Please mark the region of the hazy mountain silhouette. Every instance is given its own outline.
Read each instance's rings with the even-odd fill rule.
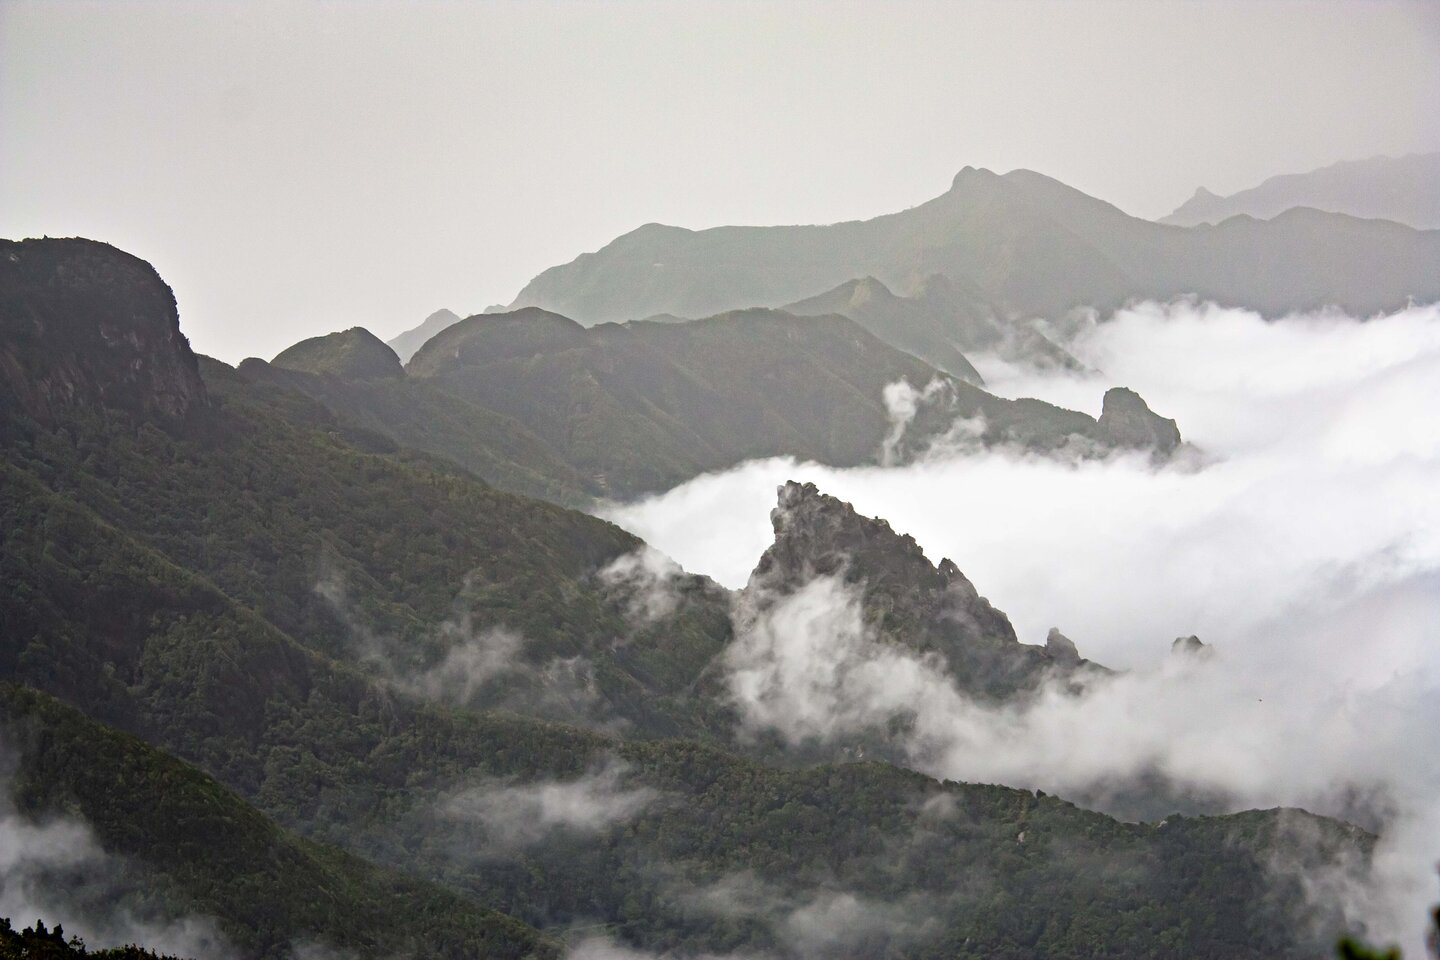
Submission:
[[[1180,227],[1144,221],[1038,173],[1020,169],[1004,175],[966,167],[945,194],[907,210],[866,220],[819,226],[726,226],[697,231],[650,223],[616,239],[602,249],[540,273],[519,293],[511,308],[538,306],[589,324],[666,314],[696,318],[748,306],[778,306],[808,298],[860,277],[874,277],[895,293],[907,297],[934,274],[968,285],[1010,317],[1057,316],[1080,305],[1109,310],[1135,299],[1191,295],[1272,315],[1333,305],[1361,315],[1403,306],[1408,300],[1440,299],[1440,233],[1312,210],[1294,210],[1268,221],[1237,217],[1217,226]]]
[[[398,335],[386,343],[395,352],[402,364],[407,362],[423,344],[448,326],[460,321],[461,317],[448,309],[442,308],[429,315],[422,323]]]
[[[1238,214],[1268,220],[1294,207],[1306,207],[1364,218],[1389,220],[1419,229],[1432,230],[1440,228],[1440,152],[1394,158],[1378,156],[1362,160],[1346,161],[1308,172],[1271,177],[1255,187],[1222,197],[1203,188],[1159,223],[1187,226],[1218,223]]]

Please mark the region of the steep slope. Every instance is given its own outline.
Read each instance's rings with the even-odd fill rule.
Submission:
[[[31,896],[68,903],[74,920],[94,930],[104,930],[103,917],[125,911],[156,928],[197,915],[217,921],[223,952],[233,948],[253,957],[282,957],[305,945],[376,958],[405,954],[459,958],[479,955],[512,958],[557,956],[558,946],[518,922],[432,884],[410,878],[285,832],[211,778],[130,736],[95,723],[76,710],[31,689],[0,683],[0,727],[7,749],[7,777],[23,822],[55,824],[57,820],[84,831],[83,852],[49,880],[32,878]]]
[[[1033,322],[1011,319],[975,291],[940,274],[922,280],[911,297],[898,297],[873,277],[852,281],[825,293],[784,307],[785,311],[799,315],[837,314],[849,317],[887,344],[913,354],[954,377],[983,386],[983,381],[962,351],[974,354],[993,353],[1006,360],[1040,366],[1083,370],[1083,365],[1042,333]]]
[[[575,507],[586,506],[603,492],[593,482],[576,471],[523,426],[511,419],[435,388],[433,384],[400,373],[398,377],[353,379],[283,368],[254,357],[240,362],[238,373],[257,395],[297,392],[324,406],[341,423],[386,438],[393,447],[403,446],[449,459],[499,489]],[[217,362],[205,366],[210,379],[230,379]]]
[[[830,291],[784,307],[785,312],[800,316],[842,315],[848,317],[882,341],[921,359],[943,372],[972,384],[983,385],[983,379],[963,353],[959,345],[962,339],[957,332],[948,330],[910,299],[897,297],[873,276],[847,282]],[[961,326],[966,318],[957,318],[956,327]]]
[[[1217,227],[1182,228],[1146,222],[1034,172],[1018,170],[1003,176],[966,167],[944,195],[897,214],[827,226],[723,227],[699,231],[649,224],[571,262],[542,272],[521,291],[511,308],[538,306],[591,324],[666,313],[695,317],[747,306],[772,306],[799,301],[858,277],[872,276],[900,295],[911,295],[923,279],[937,273],[974,287],[1008,315],[1057,317],[1077,305],[1108,311],[1135,297],[1167,299],[1190,294],[1275,315],[1331,304],[1361,315],[1440,297],[1440,234],[1317,212],[1269,221],[1232,221]]]
[[[1234,216],[1242,215],[1267,220],[1295,207],[1306,207],[1360,218],[1389,220],[1423,230],[1440,229],[1440,152],[1393,158],[1384,155],[1356,161],[1345,161],[1304,173],[1278,175],[1256,186],[1228,196],[1220,196],[1200,187],[1188,201],[1158,222],[1175,225],[1217,224]]]
[[[177,423],[206,401],[195,357],[180,331],[173,292],[144,261],[92,240],[0,240],[0,399],[36,419],[51,423],[63,418],[67,406],[99,404]]]
[[[460,321],[461,317],[448,309],[442,308],[429,315],[422,323],[398,335],[386,343],[396,353],[402,364],[408,362],[424,343],[446,328]]]
[[[985,699],[1002,698],[1035,686],[1053,669],[1072,670],[1086,661],[1064,656],[1057,660],[1045,647],[1020,644],[1006,615],[992,606],[948,558],[932,565],[912,536],[895,533],[884,519],[860,517],[849,504],[818,491],[814,484],[790,482],[779,488],[777,505],[770,515],[776,539],[761,557],[743,593],[756,612],[775,607],[818,577],[838,577],[841,582],[860,590],[865,625],[881,642],[897,644],[922,655],[939,655],[946,671],[966,693]]]

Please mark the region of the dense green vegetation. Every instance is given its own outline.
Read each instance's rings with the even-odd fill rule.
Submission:
[[[135,945],[116,947],[92,951],[87,949],[83,939],[76,937],[66,937],[62,924],[58,924],[52,929],[48,929],[43,921],[37,921],[33,926],[18,930],[12,928],[9,918],[0,918],[0,960],[81,960],[88,957],[104,960],[178,960],[168,955],[159,954]]]
[[[454,893],[295,836],[280,829],[216,781],[128,735],[101,726],[35,690],[0,684],[0,720],[10,749],[18,753],[10,784],[17,810],[37,818],[59,811],[83,818],[110,859],[101,869],[120,875],[113,885],[132,892],[117,904],[91,904],[93,908],[125,907],[140,915],[179,911],[219,917],[222,935],[249,956],[284,956],[298,941],[313,940],[375,956],[403,954],[444,957],[518,957],[554,955],[555,946],[519,922],[479,907]]]

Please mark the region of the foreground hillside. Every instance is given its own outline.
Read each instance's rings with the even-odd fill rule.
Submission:
[[[1305,872],[1365,861],[1373,838],[1337,822],[1283,810],[1129,824],[1042,794],[995,785],[946,783],[882,762],[845,763],[790,748],[750,722],[728,681],[737,632],[815,576],[850,575],[879,638],[947,663],[962,688],[992,700],[1020,696],[1047,671],[1087,671],[1071,647],[1027,647],[951,563],[931,564],[912,542],[808,488],[786,488],[774,547],[740,597],[664,564],[623,531],[586,515],[493,489],[460,468],[343,421],[304,393],[258,382],[188,351],[168,289],[148,265],[88,240],[7,244],[0,272],[0,324],[12,362],[3,369],[0,578],[0,736],[21,752],[14,801],[28,816],[82,815],[105,845],[137,862],[130,893],[167,883],[177,907],[214,915],[245,955],[270,955],[315,932],[363,956],[437,955],[548,953],[551,937],[604,939],[654,951],[865,957],[1307,957],[1323,951],[1342,920],[1306,898]],[[357,354],[342,374],[393,375]],[[318,908],[290,890],[330,894]],[[889,723],[862,734],[883,746]]]
[[[1010,316],[1058,318],[1075,306],[1109,311],[1132,299],[1190,296],[1258,310],[1268,317],[1334,305],[1356,316],[1401,308],[1409,301],[1440,300],[1440,233],[1312,210],[1293,210],[1271,220],[1233,219],[1217,226],[1177,227],[1141,220],[1038,173],[1020,169],[1004,175],[966,167],[945,194],[910,209],[868,220],[822,226],[722,227],[697,231],[651,223],[533,278],[510,307],[540,306],[590,324],[666,314],[696,318],[742,307],[783,305],[811,297],[858,278],[873,277],[900,295],[911,295],[926,278],[939,274],[972,290]]]

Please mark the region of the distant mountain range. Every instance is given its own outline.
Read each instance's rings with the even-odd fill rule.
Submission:
[[[382,425],[389,410],[480,410],[527,375],[538,384],[517,443],[539,441],[530,469],[564,446],[545,433],[593,430],[587,444],[704,450],[699,400],[759,430],[733,395],[769,391],[802,409],[770,427],[772,437],[829,423],[842,450],[841,420],[879,415],[856,400],[897,366],[932,377],[934,370],[881,344],[849,320],[747,312],[692,324],[585,328],[539,310],[472,318],[431,339],[408,366],[365,331],[344,331],[237,369],[191,352],[168,287],[147,263],[91,240],[0,241],[0,718],[9,832],[69,822],[109,858],[27,876],[25,893],[136,911],[161,923],[206,916],[241,957],[555,957],[597,929],[630,950],[807,958],[1153,957],[1302,958],[1324,953],[1345,919],[1311,902],[1302,874],[1274,871],[1277,859],[1320,871],[1365,865],[1376,838],[1349,825],[1289,809],[1125,822],[1039,791],[941,781],[853,752],[904,736],[908,703],[814,753],[740,730],[727,659],[756,616],[798,597],[818,574],[845,584],[881,649],[905,649],[981,702],[1012,703],[1052,675],[1079,683],[1099,670],[1059,636],[1028,646],[951,561],[930,562],[912,539],[807,485],[785,484],[772,517],[776,538],[739,594],[674,568],[631,535],[597,518],[487,485],[457,459],[415,450],[397,421],[385,433],[362,424],[347,403]],[[1122,390],[1108,399],[1104,425],[1079,414],[1043,413],[1114,435],[1179,439]],[[799,363],[806,378],[770,382]],[[422,403],[400,390],[427,383]]]
[[[1440,229],[1440,152],[1394,158],[1382,156],[1361,160],[1340,162],[1311,172],[1273,176],[1255,187],[1222,197],[1200,187],[1192,197],[1159,223],[1186,226],[1216,224],[1237,215],[1269,220],[1293,208],[1304,207],[1362,218],[1389,220],[1423,230]]]
[[[1403,225],[1302,208],[1288,210],[1270,219],[1234,218],[1215,226],[1180,227],[1141,220],[1038,173],[1020,169],[1003,175],[966,167],[945,194],[911,209],[867,220],[820,226],[720,227],[698,231],[649,223],[597,250],[540,273],[521,291],[510,308],[541,307],[589,325],[665,314],[694,318],[754,306],[777,307],[806,300],[861,278],[873,278],[901,297],[915,296],[938,274],[1007,319],[1057,318],[1076,306],[1109,311],[1133,300],[1192,296],[1256,310],[1269,317],[1332,305],[1359,316],[1440,298],[1440,231],[1419,231]]]

